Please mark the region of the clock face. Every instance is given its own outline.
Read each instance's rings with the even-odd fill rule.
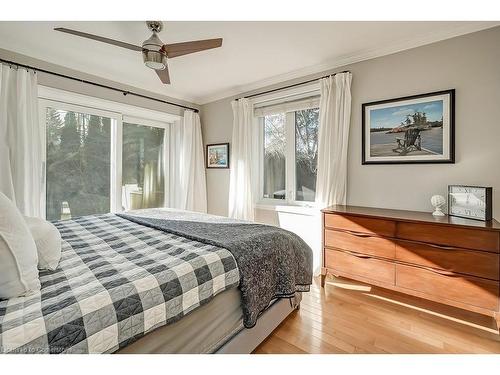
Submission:
[[[486,189],[479,187],[452,186],[450,189],[450,215],[463,216],[478,219],[485,220],[486,216]]]

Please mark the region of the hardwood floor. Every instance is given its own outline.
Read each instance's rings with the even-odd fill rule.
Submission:
[[[310,293],[304,293],[300,310],[293,312],[253,353],[293,354],[304,353],[500,353],[500,336],[492,318],[393,292],[369,286],[345,279],[329,278],[324,289],[319,286],[319,279],[315,281]]]

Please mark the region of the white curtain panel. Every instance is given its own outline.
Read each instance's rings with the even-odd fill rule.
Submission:
[[[36,73],[22,69],[0,64],[0,191],[13,201],[21,212],[26,216],[41,217],[42,188],[43,178],[42,170],[43,154],[43,133],[38,120],[38,104],[37,81]]]
[[[179,161],[179,166],[177,175],[179,183],[178,187],[178,191],[174,190],[175,201],[173,206],[185,210],[203,212],[207,212],[206,179],[204,161],[204,153],[200,119],[199,114],[186,109],[181,123],[180,134],[176,134],[174,138],[180,140]]]
[[[182,134],[182,121],[176,121],[170,125],[169,144],[169,166],[168,171],[169,175],[168,180],[169,187],[168,196],[168,201],[165,203],[168,207],[181,209],[181,197],[180,174],[180,158]]]
[[[258,128],[254,125],[253,118],[253,107],[248,99],[243,98],[232,102],[233,116],[233,128],[231,150],[229,200],[228,204],[229,210],[229,217],[237,219],[249,220],[254,221],[254,182],[257,177],[257,164]]]
[[[347,157],[351,110],[351,87],[352,73],[340,73],[320,80],[320,106],[318,144],[318,160],[316,190],[316,203],[321,207],[346,203],[347,181]]]

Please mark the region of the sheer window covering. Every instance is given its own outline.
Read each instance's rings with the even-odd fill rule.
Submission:
[[[43,133],[38,120],[38,104],[37,77],[35,72],[0,64],[0,190],[15,203],[19,210],[26,216],[41,217],[42,188],[43,172]]]
[[[318,167],[316,187],[316,202],[320,207],[324,207],[336,204],[346,204],[347,186],[347,157],[351,110],[351,86],[352,74],[348,72],[338,74],[320,80],[320,90],[321,90],[318,143]]]

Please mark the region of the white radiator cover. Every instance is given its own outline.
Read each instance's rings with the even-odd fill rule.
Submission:
[[[257,206],[255,210],[255,221],[266,224],[277,226],[290,231],[298,235],[310,246],[313,251],[313,268],[315,276],[319,275],[321,270],[321,246],[322,242],[321,237],[321,214],[319,209],[297,206]]]

